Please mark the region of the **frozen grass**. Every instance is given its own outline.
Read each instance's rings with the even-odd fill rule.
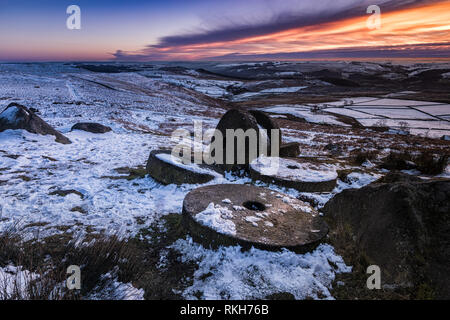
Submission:
[[[116,236],[99,235],[89,243],[83,242],[63,236],[47,238],[42,241],[29,242],[22,239],[19,232],[8,232],[0,235],[0,299],[39,300],[83,299],[99,295],[105,299],[142,299],[143,293],[127,282],[141,273],[141,260],[138,264],[139,251],[135,241],[121,239]],[[82,289],[71,291],[66,289],[67,269],[68,265],[77,265],[81,267],[82,277]]]

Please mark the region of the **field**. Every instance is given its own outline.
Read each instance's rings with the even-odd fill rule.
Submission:
[[[284,142],[299,142],[302,158],[325,161],[338,170],[351,172],[329,193],[304,193],[260,182],[255,184],[309,201],[319,210],[335,195],[348,188],[360,188],[385,175],[389,170],[382,167],[383,159],[393,153],[409,154],[413,158],[427,152],[438,157],[449,156],[450,116],[449,63],[402,65],[383,63],[339,62],[288,62],[212,63],[106,63],[88,64],[72,63],[0,64],[0,112],[13,102],[32,108],[44,120],[72,141],[71,145],[56,143],[54,137],[33,134],[23,130],[0,131],[0,297],[28,296],[27,289],[15,290],[13,283],[20,277],[31,282],[48,277],[48,270],[59,271],[46,283],[48,298],[54,288],[60,288],[65,275],[61,275],[68,262],[64,252],[75,260],[86,250],[88,257],[109,253],[94,246],[101,242],[118,254],[116,258],[98,262],[111,270],[98,269],[91,284],[76,298],[126,299],[261,299],[284,295],[299,299],[333,299],[337,275],[351,272],[352,268],[334,249],[332,243],[323,243],[311,253],[299,254],[289,251],[273,252],[257,249],[243,252],[236,246],[213,249],[197,244],[179,225],[184,196],[199,185],[162,185],[146,174],[145,167],[150,151],[175,146],[170,135],[177,129],[193,130],[193,120],[202,121],[204,130],[215,128],[222,115],[229,109],[261,109],[273,117],[282,130]],[[70,129],[77,122],[97,122],[112,128],[112,132],[97,134]],[[208,183],[252,184],[249,176],[228,173]],[[441,173],[429,173],[416,169],[403,169],[404,173],[426,178],[450,178],[450,167],[446,163]],[[30,253],[40,252],[32,264],[28,259]],[[17,251],[26,251],[19,260]],[[73,298],[61,292],[61,298]],[[100,251],[84,249],[91,246]],[[125,253],[133,251],[133,258]]]

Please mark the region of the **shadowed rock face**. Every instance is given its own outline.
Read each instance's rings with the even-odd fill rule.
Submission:
[[[109,127],[98,123],[76,123],[71,129],[71,131],[76,130],[81,130],[93,133],[98,133],[98,134],[102,133],[106,133],[111,131],[113,130]]]
[[[47,123],[32,111],[24,106],[16,103],[10,103],[6,108],[0,115],[0,132],[10,129],[14,130],[21,129],[26,130],[31,133],[45,135],[53,135],[56,137],[55,141],[64,144],[70,144],[71,142],[69,139],[53,128]]]
[[[267,132],[267,133],[269,137],[270,141],[272,141],[272,134],[271,130],[273,129],[280,130],[280,128],[276,122],[268,115],[264,112],[257,110],[249,110],[249,113],[254,116],[258,124],[268,131]],[[281,130],[278,139],[279,137],[279,145],[281,146],[282,141]]]
[[[367,259],[367,263],[377,265],[381,268],[381,275],[382,285],[387,284],[399,287],[410,287],[417,289],[424,286],[431,287],[436,298],[450,298],[450,180],[437,180],[427,181],[401,174],[391,174],[363,188],[346,190],[339,194],[329,201],[323,209],[329,224],[332,238],[353,239],[357,247]],[[338,252],[344,255],[344,259],[350,259],[354,252],[345,252],[345,248],[337,248]],[[344,243],[338,239],[337,243]]]

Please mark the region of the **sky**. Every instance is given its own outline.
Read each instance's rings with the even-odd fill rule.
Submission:
[[[239,0],[166,0],[162,1],[142,0],[39,0],[0,0],[0,61],[167,61],[206,60],[266,60],[332,58],[381,58],[450,57],[450,0]],[[67,29],[66,22],[70,15],[65,11],[69,5],[78,5],[81,11],[81,30]],[[374,17],[366,9],[371,5],[377,5],[381,11],[380,28],[369,28],[366,21]]]

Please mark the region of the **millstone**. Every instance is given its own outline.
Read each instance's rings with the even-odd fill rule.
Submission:
[[[250,166],[250,172],[252,179],[274,184],[289,188],[293,188],[301,192],[329,192],[333,190],[336,185],[337,179],[337,171],[330,165],[317,163],[305,162],[300,159],[288,158],[268,158],[260,157],[252,162]],[[265,171],[267,160],[275,160],[279,165],[278,169],[270,172]]]
[[[268,189],[247,185],[224,184],[202,187],[189,192],[183,201],[183,220],[193,239],[207,246],[215,247],[219,245],[234,245],[238,244],[245,248],[255,247],[268,250],[278,250],[285,248],[298,252],[306,252],[314,249],[326,235],[329,227],[311,206],[299,200]]]
[[[223,139],[223,155],[222,164],[218,165],[227,171],[234,170],[246,169],[253,159],[249,159],[251,147],[254,147],[258,154],[262,153],[259,147],[260,145],[260,139],[265,139],[268,153],[271,149],[271,137],[272,139],[271,129],[280,129],[271,118],[261,111],[253,110],[249,112],[235,109],[231,109],[224,114],[217,125],[216,129],[222,133]],[[241,129],[245,132],[251,129],[257,133],[257,137],[256,146],[250,146],[250,142],[247,138],[245,142],[238,150],[238,146],[234,138],[232,144],[234,147],[234,160],[233,164],[226,164],[227,154],[227,130],[236,130]],[[245,163],[241,164],[237,163],[238,155],[244,155]],[[260,135],[260,129],[267,129],[267,136]],[[281,133],[280,135],[280,143],[281,141]]]
[[[149,175],[159,182],[167,185],[170,184],[175,184],[179,185],[184,184],[201,184],[209,182],[219,175],[218,173],[208,168],[204,165],[197,165],[193,163],[189,165],[185,165],[180,161],[173,161],[171,157],[171,150],[153,150],[150,154],[147,164],[146,170]]]
[[[277,123],[266,113],[262,111],[258,110],[249,110],[249,112],[256,120],[258,124],[259,125],[263,128],[267,130],[267,133],[271,143],[272,143],[272,135],[271,130],[274,129],[280,130],[278,140],[279,145],[281,146],[282,141],[282,137],[281,130]]]

